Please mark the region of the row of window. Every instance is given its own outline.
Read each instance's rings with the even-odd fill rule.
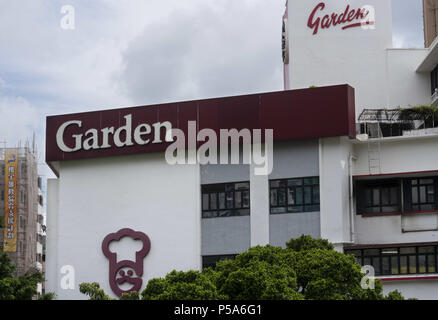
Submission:
[[[301,178],[274,180],[270,180],[270,213],[273,214],[319,211],[320,209],[319,177],[312,177],[310,178]],[[208,218],[238,216],[245,216],[250,214],[250,182],[240,182],[238,183],[233,183],[206,185],[202,185],[202,218]]]
[[[438,245],[428,245],[426,246],[417,246],[382,248],[348,249],[344,250],[344,254],[351,254],[355,256],[357,262],[362,266],[369,265],[374,268],[375,276],[414,274],[423,274],[438,273]],[[236,255],[215,255],[211,256],[202,256],[202,262],[203,268],[210,267],[215,267],[216,262],[228,259],[234,259]]]
[[[357,181],[356,186],[357,213],[361,215],[410,212],[423,212],[434,211],[438,209],[438,177],[428,177],[426,178],[412,178],[370,181]],[[271,180],[269,185],[270,207],[270,214],[277,214],[303,212],[314,212],[320,210],[320,189],[318,176],[307,178],[298,178]],[[233,183],[208,185],[202,185],[202,218],[238,216],[250,215],[250,182]]]
[[[438,206],[438,177],[420,178],[396,179],[380,181],[365,181],[357,182],[357,213],[365,215],[368,214],[394,213],[409,212],[420,212],[437,210]]]
[[[382,248],[358,249],[352,249],[344,250],[345,254],[353,254],[356,258],[357,262],[363,266],[368,265],[373,266],[376,276],[389,275],[418,274],[437,273],[438,249],[436,245],[431,245],[429,246],[418,246],[404,247]]]

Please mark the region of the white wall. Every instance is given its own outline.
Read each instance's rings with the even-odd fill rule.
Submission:
[[[381,148],[380,157],[382,174],[427,171],[438,170],[438,136],[434,135],[411,138],[386,138],[379,140]],[[354,144],[354,153],[358,159],[354,163],[354,175],[369,175],[368,142]]]
[[[351,241],[350,232],[350,223],[349,170],[349,159],[351,151],[350,144],[346,137],[330,138],[320,139],[320,193],[321,211],[320,215],[321,231],[321,238],[327,239],[339,247],[343,244]]]
[[[313,30],[307,26],[308,19],[311,12],[320,1],[316,0],[307,1],[295,0],[289,0],[289,29],[290,38],[289,42],[291,59],[289,69],[290,89],[305,88],[314,85],[319,86],[341,84],[348,84],[355,88],[356,104],[356,116],[359,116],[364,108],[371,109],[405,107],[412,105],[430,104],[430,73],[417,73],[416,70],[428,53],[428,49],[392,49],[392,13],[390,0],[325,0],[326,7],[323,11],[319,11],[317,16],[322,17],[328,13],[342,13],[348,4],[355,9],[369,4],[375,8],[376,29],[363,29],[359,27],[343,30],[341,25],[319,30],[317,34],[313,36]]]
[[[59,210],[59,179],[48,179],[47,184],[47,206],[46,229],[46,271],[45,275],[46,281],[46,292],[53,292],[57,291],[59,282],[59,275],[60,271],[58,267],[57,255],[58,247],[58,227],[57,229]]]
[[[174,269],[180,270],[201,269],[200,202],[200,168],[196,165],[187,165],[171,166],[166,163],[162,154],[144,154],[146,155],[66,162],[61,163],[60,180],[49,182],[48,233],[47,255],[48,259],[48,291],[56,291],[59,299],[86,299],[78,290],[78,285],[83,282],[99,282],[106,293],[112,293],[108,283],[108,262],[101,250],[101,243],[106,235],[127,227],[145,233],[151,238],[151,249],[144,261],[143,289],[148,279],[163,276]],[[74,266],[76,273],[75,290],[63,290],[59,288],[60,268],[64,265]],[[56,209],[56,201],[60,205]]]
[[[383,292],[386,296],[390,291],[399,290],[405,298],[415,298],[421,300],[438,300],[437,288],[438,284],[438,280],[408,280],[410,281],[387,282],[383,282]]]
[[[390,0],[327,0],[324,14],[320,11],[319,16],[329,13],[343,13],[348,3],[354,10],[368,4],[374,6],[376,23],[374,30],[365,30],[359,27],[342,30],[342,26],[338,25],[327,29],[320,29],[317,34],[313,36],[313,30],[307,26],[309,16],[315,6],[322,1],[316,0],[289,0],[288,5],[289,18],[290,50],[291,60],[289,69],[291,89],[300,88],[306,88],[312,85],[319,86],[341,84],[348,84],[355,88],[357,115],[365,107],[385,107],[388,103],[388,97],[386,49],[392,47],[392,17]]]
[[[397,216],[369,217],[355,216],[356,239],[357,243],[362,244],[404,243],[415,242],[425,242],[438,241],[438,231],[406,232],[402,232],[402,228],[406,231],[411,230],[425,230],[438,229],[438,217],[434,214],[420,214],[412,216]],[[381,174],[387,174],[431,171],[438,170],[438,136],[425,137],[409,138],[387,138],[381,139],[381,150],[380,154],[381,164]],[[354,153],[357,158],[353,163],[354,167],[354,175],[369,175],[368,158],[368,143],[360,143],[354,145]]]
[[[250,245],[250,216],[237,216],[233,217],[226,217],[202,219],[201,225],[202,229],[202,256],[215,255],[238,254],[249,249]]]
[[[387,107],[391,108],[414,106],[430,104],[431,91],[430,78],[430,73],[416,73],[417,68],[428,53],[427,49],[387,49],[388,63],[389,91],[389,103]]]
[[[434,242],[438,241],[438,231],[410,232],[402,232],[402,225],[406,227],[407,223],[411,225],[411,230],[423,230],[436,228],[438,230],[438,218],[436,214],[421,214],[410,217],[400,216],[386,216],[364,217],[359,215],[355,216],[356,240],[358,244],[392,244],[405,243],[428,242]],[[414,229],[414,225],[418,226]]]
[[[260,245],[263,246],[269,244],[269,219],[270,215],[269,196],[269,179],[268,175],[255,175],[255,167],[252,163],[250,166],[250,205],[251,209],[250,220],[250,227],[251,233],[250,246],[256,246]]]

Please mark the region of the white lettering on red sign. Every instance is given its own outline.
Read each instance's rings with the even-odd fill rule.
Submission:
[[[142,145],[163,143],[161,136],[161,129],[166,129],[165,142],[173,142],[172,129],[172,125],[169,121],[155,123],[151,125],[144,123],[139,125],[132,131],[132,115],[130,114],[124,117],[126,124],[116,129],[113,127],[104,128],[100,130],[94,129],[90,129],[84,134],[73,134],[74,146],[72,147],[67,146],[65,142],[65,132],[68,127],[73,126],[80,128],[82,127],[82,121],[74,120],[63,123],[59,128],[56,135],[57,146],[64,152],[74,152],[82,150],[91,150],[111,148],[109,136],[113,136],[114,145],[119,148],[127,146],[133,146],[134,144]],[[148,136],[152,134],[152,129],[154,130],[152,143]],[[102,140],[102,144],[98,143]]]

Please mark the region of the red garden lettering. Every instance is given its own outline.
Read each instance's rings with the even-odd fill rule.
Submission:
[[[342,29],[344,30],[349,28],[362,26],[367,25],[374,24],[374,21],[365,20],[369,15],[370,12],[364,8],[352,9],[348,4],[345,10],[341,13],[334,13],[322,15],[323,14],[317,15],[325,9],[325,3],[321,2],[315,7],[309,17],[308,22],[308,27],[313,29],[313,34],[316,35],[320,29],[327,29],[339,25],[343,25]]]

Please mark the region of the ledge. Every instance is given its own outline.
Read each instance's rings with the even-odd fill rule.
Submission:
[[[368,214],[358,214],[362,217],[365,218],[374,217],[391,216],[395,216],[402,215],[402,213],[400,212],[397,212],[393,213],[384,213]]]
[[[423,274],[417,274],[413,275],[407,275],[387,276],[379,276],[374,278],[378,279],[383,282],[393,282],[404,281],[433,280],[438,280],[438,274],[427,274],[429,275]]]

